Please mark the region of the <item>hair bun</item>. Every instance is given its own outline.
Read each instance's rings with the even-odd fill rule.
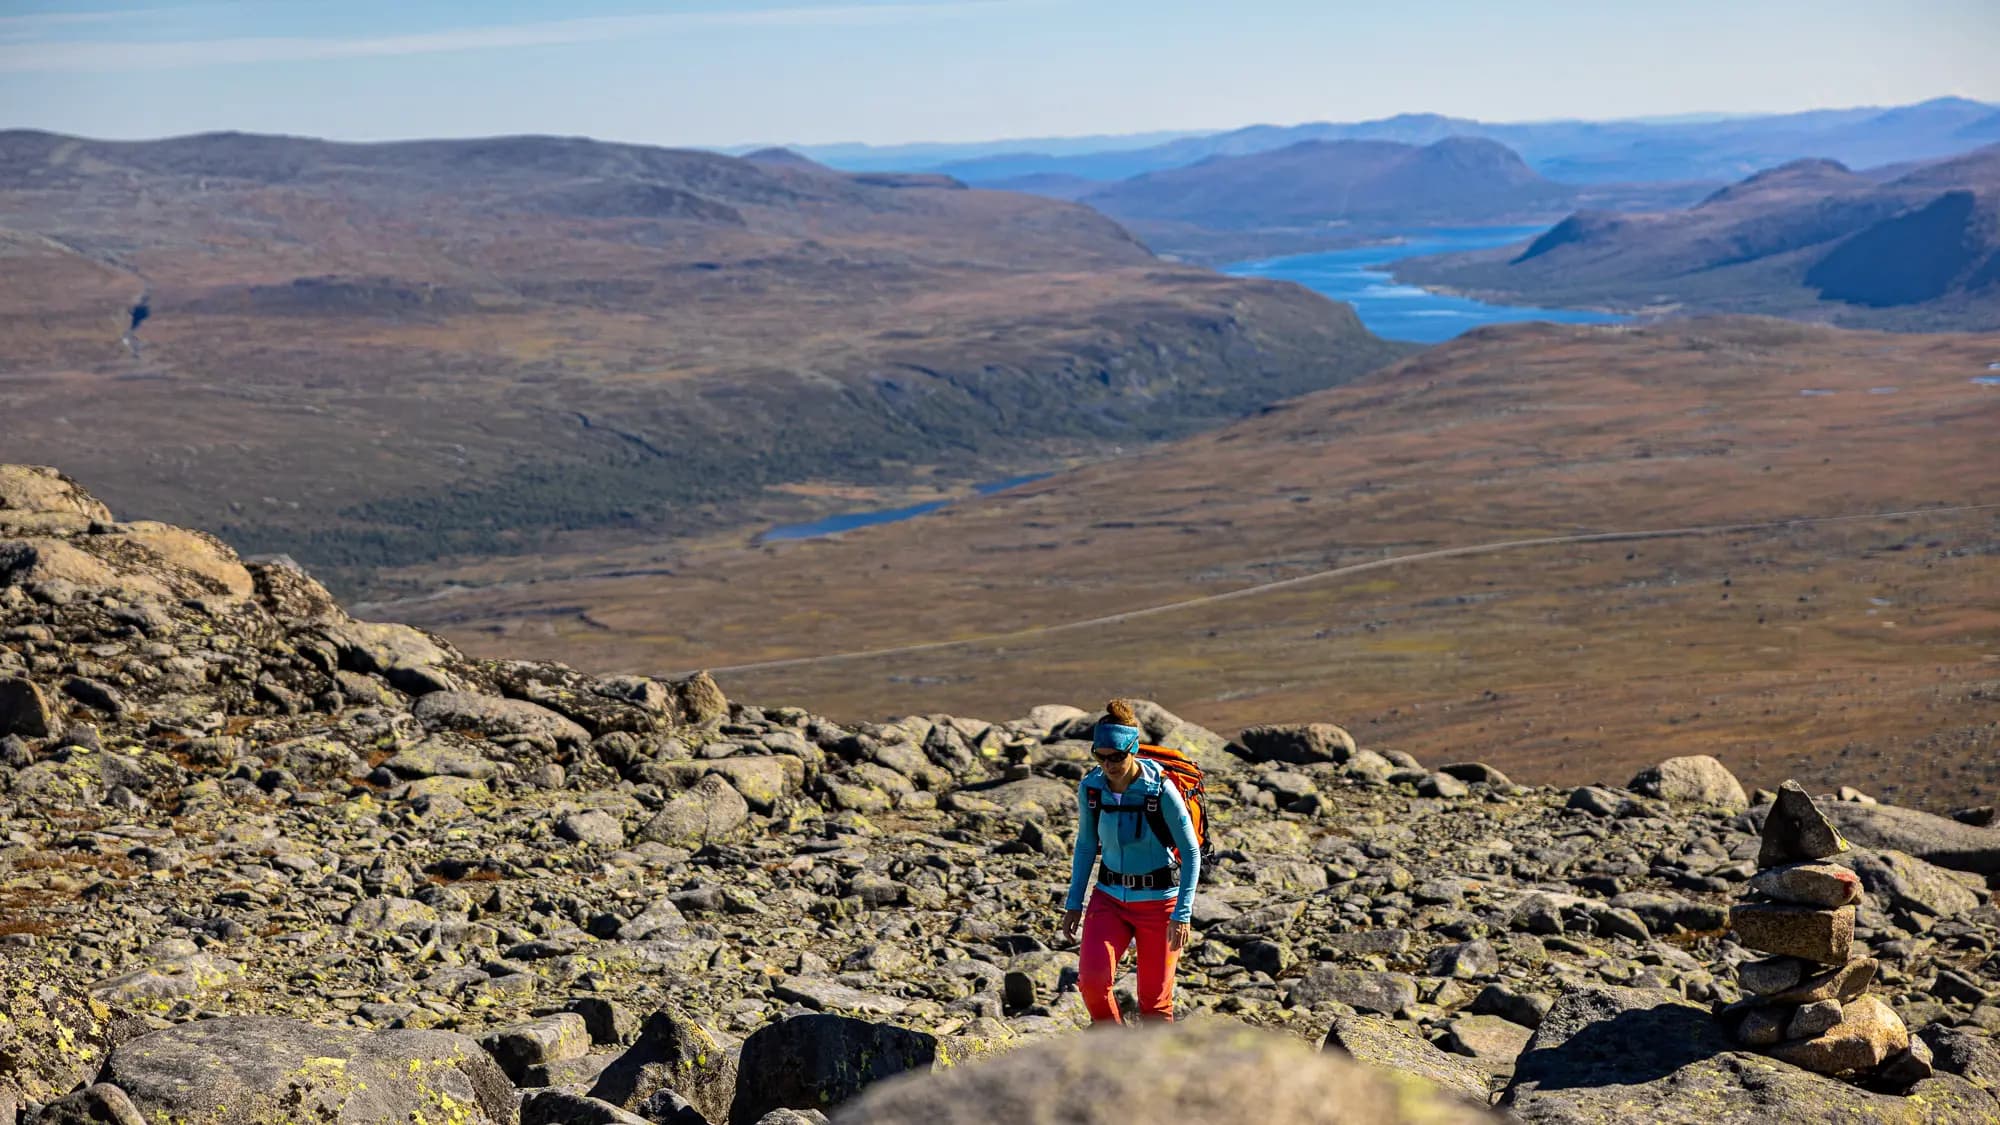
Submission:
[[[1138,727],[1139,723],[1131,704],[1123,699],[1113,699],[1107,703],[1106,710],[1109,721],[1121,726]]]

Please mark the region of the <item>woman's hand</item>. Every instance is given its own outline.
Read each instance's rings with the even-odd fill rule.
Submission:
[[[1169,942],[1169,951],[1173,953],[1179,953],[1185,948],[1191,937],[1191,924],[1187,922],[1177,922],[1170,925],[1168,934]]]
[[[1066,943],[1076,941],[1082,921],[1082,910],[1067,910],[1064,914],[1061,925],[1063,939]]]

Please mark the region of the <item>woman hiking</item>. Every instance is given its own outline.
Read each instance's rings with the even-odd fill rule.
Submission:
[[[1124,1022],[1112,992],[1117,965],[1127,947],[1136,941],[1139,1009],[1142,1020],[1172,1021],[1175,966],[1189,939],[1191,913],[1200,870],[1200,846],[1184,799],[1158,762],[1137,756],[1142,731],[1129,702],[1114,699],[1107,705],[1107,717],[1095,726],[1092,752],[1098,763],[1078,784],[1079,821],[1062,929],[1065,940],[1075,939],[1080,925],[1079,989],[1094,1024]],[[1098,882],[1085,910],[1085,891],[1094,864]],[[1159,829],[1162,824],[1181,861],[1177,863]]]

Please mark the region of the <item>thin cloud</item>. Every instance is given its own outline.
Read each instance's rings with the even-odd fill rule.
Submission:
[[[41,41],[30,43],[0,43],[0,72],[45,72],[183,68],[223,64],[411,55],[595,42],[668,32],[723,28],[779,28],[881,25],[958,16],[1016,5],[1024,0],[947,0],[940,2],[668,13],[634,16],[591,17],[521,24],[470,27],[416,34],[359,38],[281,37],[241,37],[178,41]],[[44,17],[7,17],[29,21]]]

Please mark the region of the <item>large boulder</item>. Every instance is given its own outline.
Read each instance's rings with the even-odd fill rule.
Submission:
[[[755,1031],[743,1044],[735,1096],[726,1119],[730,1125],[752,1125],[767,1113],[780,1108],[815,1109],[841,1105],[872,1084],[907,1071],[928,1071],[936,1064],[938,1043],[931,1034],[832,1014],[806,1014],[783,1019]]]
[[[353,621],[340,618],[318,627],[320,636],[334,647],[340,665],[351,671],[380,675],[400,690],[416,695],[452,689],[460,685],[453,669],[462,664],[462,657],[448,644],[416,628],[402,624]]]
[[[1732,811],[1740,811],[1750,803],[1738,779],[1718,760],[1705,754],[1668,759],[1635,775],[1627,787],[1640,794],[1672,802],[1720,807]]]
[[[512,1087],[493,1059],[470,1038],[449,1032],[401,1030],[370,1033],[266,1016],[240,1016],[186,1023],[140,1037],[113,1050],[99,1079],[123,1089],[147,1120],[199,1121],[206,1125],[264,1125],[308,1121],[340,1125],[421,1120],[482,1125],[514,1125],[518,1118]]]
[[[1351,735],[1340,727],[1324,723],[1307,724],[1264,725],[1249,727],[1239,733],[1236,745],[1239,755],[1253,762],[1282,762],[1290,764],[1345,763],[1353,754],[1357,746]]]
[[[1497,1120],[1490,1112],[1414,1077],[1358,1065],[1336,1051],[1316,1052],[1297,1038],[1218,1020],[1109,1033],[1057,1037],[934,1074],[907,1076],[873,1088],[834,1114],[834,1125],[1118,1125],[1156,1121],[1211,1125],[1456,1125]]]
[[[55,512],[79,515],[86,519],[107,522],[112,520],[112,513],[71,478],[51,467],[0,463],[0,511],[17,512]]]
[[[31,738],[45,737],[54,732],[57,722],[57,713],[34,682],[25,678],[0,676],[0,738],[15,733]]]
[[[1880,905],[1914,915],[1950,918],[1978,908],[1985,899],[1983,883],[1977,891],[1966,883],[1976,877],[1945,869],[1898,850],[1853,850],[1839,856],[1833,861],[1851,869],[1865,891]]]
[[[1846,838],[1862,848],[1899,851],[1942,867],[1987,875],[2000,874],[2000,829],[1977,827],[1917,810],[1897,806],[1828,801],[1821,804],[1828,817]]]
[[[1929,1080],[1910,1098],[1872,1093],[1755,1053],[1733,1050],[1710,1011],[1666,990],[1587,985],[1559,996],[1522,1056],[1499,1104],[1529,1122],[1594,1125],[1611,1120],[1688,1125],[1762,1125],[1767,1122],[1818,1125],[1838,1121],[1946,1123],[1991,1120],[2000,1107],[1989,1095],[1961,1080]]]

